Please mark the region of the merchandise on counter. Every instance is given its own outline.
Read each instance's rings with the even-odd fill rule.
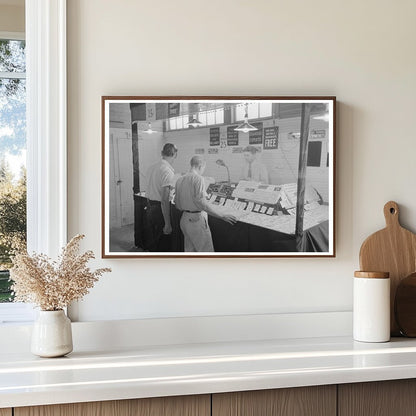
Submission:
[[[236,198],[249,200],[260,203],[273,205],[277,203],[280,197],[281,186],[275,185],[271,185],[263,184],[258,182],[248,181],[241,180],[233,191],[232,196]]]
[[[210,194],[214,194],[226,197],[231,197],[236,185],[235,183],[230,184],[226,183],[211,183],[207,188],[207,193]]]
[[[294,235],[296,222],[296,207],[286,210],[282,213],[281,201],[282,197],[286,199],[286,193],[282,189],[293,189],[293,184],[279,186],[262,184],[257,182],[241,181],[238,183],[216,183],[210,184],[207,190],[208,195],[207,200],[223,213],[231,214],[237,217],[239,221],[276,231]],[[304,219],[304,231],[322,222],[328,220],[329,216],[329,209],[327,205],[322,205],[318,202],[320,198],[317,192],[312,188],[308,193],[310,200],[305,206]]]
[[[390,284],[389,273],[385,272],[373,272],[357,271],[354,273],[353,296],[353,336],[354,340],[364,342],[386,342],[390,340]]]
[[[297,198],[297,185],[298,184],[294,183],[287,184],[281,185],[281,199],[280,203],[282,207],[288,210],[296,208]],[[317,192],[313,187],[307,185],[305,191],[305,210],[311,209],[318,204],[321,198]]]

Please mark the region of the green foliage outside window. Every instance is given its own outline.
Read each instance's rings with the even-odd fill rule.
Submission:
[[[12,296],[10,286],[8,270],[11,266],[11,260],[14,250],[25,246],[26,238],[26,175],[23,169],[21,177],[17,182],[13,181],[13,176],[8,169],[6,162],[4,160],[0,162],[0,265],[0,302],[6,302],[11,300]]]
[[[26,239],[26,171],[24,167],[24,153],[26,146],[26,99],[25,60],[25,41],[0,40],[0,70],[4,75],[0,79],[0,302],[8,302],[12,300],[8,270],[11,266],[11,260],[14,250],[25,245]]]

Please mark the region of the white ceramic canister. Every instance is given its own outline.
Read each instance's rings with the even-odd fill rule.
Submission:
[[[388,272],[371,272],[357,271],[354,273],[353,296],[353,340],[365,342],[386,342],[390,340],[390,280]]]

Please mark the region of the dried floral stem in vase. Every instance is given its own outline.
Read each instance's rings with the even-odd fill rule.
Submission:
[[[79,255],[79,244],[85,235],[76,235],[63,249],[58,261],[54,261],[46,255],[34,253],[30,256],[26,250],[17,253],[13,259],[13,266],[10,271],[10,279],[14,282],[12,288],[15,294],[14,301],[32,303],[36,305],[42,310],[50,311],[63,309],[73,301],[78,300],[85,296],[103,273],[110,272],[111,268],[102,268],[92,271],[87,265],[88,261],[94,258],[93,251],[88,251]]]

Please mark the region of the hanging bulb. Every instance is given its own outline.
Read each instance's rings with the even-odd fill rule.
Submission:
[[[241,131],[245,133],[252,131],[256,131],[259,129],[253,126],[254,125],[249,124],[248,119],[248,104],[245,104],[245,111],[244,122],[234,129],[236,131]]]
[[[157,131],[153,130],[151,126],[151,122],[149,122],[148,125],[148,129],[144,130],[143,133],[150,134],[157,133]]]
[[[325,108],[325,113],[321,115],[317,116],[313,116],[313,119],[320,120],[327,122],[329,122],[329,118],[330,120],[328,106],[326,103]]]
[[[197,115],[194,115],[190,122],[187,123],[188,126],[191,126],[195,128],[201,126],[203,123],[198,120],[196,116]]]
[[[329,115],[327,112],[326,114],[319,116],[314,116],[313,119],[320,120],[322,120],[326,122],[329,122]]]

